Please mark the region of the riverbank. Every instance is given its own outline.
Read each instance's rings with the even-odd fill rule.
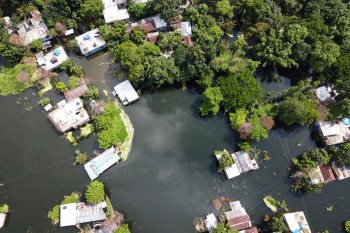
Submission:
[[[120,158],[124,161],[127,159],[129,154],[131,150],[134,133],[134,128],[130,120],[130,119],[123,109],[121,109],[121,113],[120,114],[126,128],[127,133],[128,135],[124,142],[119,146],[120,152],[121,150]]]

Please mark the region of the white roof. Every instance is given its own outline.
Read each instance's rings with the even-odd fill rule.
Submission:
[[[135,3],[144,3],[148,2],[148,0],[134,0]]]
[[[333,124],[333,123],[329,121],[319,121],[318,123],[322,132],[323,136],[326,137],[334,135],[339,135],[341,134],[341,130],[338,124]]]
[[[110,148],[99,155],[92,160],[85,164],[84,167],[90,178],[92,180],[96,179],[98,176],[110,167],[116,163],[121,159],[118,155],[118,151],[113,147],[112,147]]]
[[[97,28],[94,29],[76,37],[75,38],[78,44],[83,55],[84,55],[92,51],[102,47],[106,47],[106,41],[103,40],[99,33],[99,29]]]
[[[125,105],[126,105],[138,99],[139,97],[139,96],[131,84],[129,80],[127,80],[115,86],[114,89],[120,99],[123,103]]]
[[[330,92],[326,86],[322,86],[322,87],[317,88],[315,91],[316,94],[318,99],[321,101],[324,101],[328,99],[332,99],[332,97],[330,93]]]
[[[182,36],[191,36],[192,34],[192,30],[191,23],[187,21],[188,22],[181,22],[181,26]]]
[[[293,232],[301,230],[307,229],[309,233],[311,233],[311,231],[307,221],[303,212],[301,210],[300,212],[288,213],[283,215],[284,218],[290,231]]]
[[[6,214],[2,213],[0,213],[0,228],[2,228],[5,224],[6,218]]]
[[[235,163],[230,166],[228,166],[224,168],[224,172],[228,180],[229,179],[236,177],[240,175],[240,172],[238,168],[236,163]],[[219,154],[215,155],[218,161],[221,159],[222,155],[223,154]]]
[[[110,7],[104,9],[103,11],[105,22],[106,24],[111,23],[120,20],[129,19],[130,17],[128,12],[127,9],[119,9],[117,5]]]
[[[212,212],[211,214],[207,215],[205,220],[204,221],[205,225],[209,231],[210,232],[211,232],[217,227],[218,221],[216,217]]]
[[[71,226],[76,225],[76,203],[72,203],[70,204],[61,205],[60,207],[60,227]]]
[[[74,29],[70,29],[64,32],[65,36],[67,36],[73,34],[74,34]]]
[[[52,107],[51,103],[47,104],[44,108],[46,112],[47,111],[51,110],[53,106]]]
[[[41,53],[37,54],[37,63],[44,69],[48,71],[51,71],[59,67],[62,63],[68,59],[68,56],[62,46],[59,47],[48,53],[44,56]]]

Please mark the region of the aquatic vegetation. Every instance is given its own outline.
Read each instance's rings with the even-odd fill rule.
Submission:
[[[78,139],[80,139],[82,137],[86,138],[87,137],[94,132],[94,128],[92,124],[86,124],[85,126],[80,128],[80,136],[79,134]]]
[[[50,99],[50,98],[45,97],[43,98],[39,101],[39,104],[43,107],[44,107],[49,104],[51,100]]]
[[[277,212],[278,206],[278,202],[273,198],[269,195],[270,196],[267,196],[263,198],[264,202],[269,209],[274,212]]]
[[[69,131],[69,132],[65,134],[65,138],[72,143],[73,146],[78,146],[79,143],[77,139],[73,136],[73,132],[71,131]]]
[[[90,158],[87,153],[83,153],[78,150],[76,151],[75,152],[76,156],[75,159],[75,163],[74,161],[73,166],[77,164],[83,165],[87,163],[90,159]]]
[[[350,233],[350,220],[347,220],[345,223],[345,229],[346,233]]]
[[[0,213],[4,213],[5,214],[9,212],[9,206],[6,204],[2,204],[4,205],[0,206]]]

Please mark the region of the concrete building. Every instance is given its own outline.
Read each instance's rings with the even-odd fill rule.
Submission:
[[[127,105],[136,100],[139,99],[139,96],[133,87],[129,80],[127,80],[119,84],[114,87],[114,91],[113,93],[114,95],[118,95],[119,98],[123,104],[123,105]]]
[[[110,148],[99,155],[92,160],[85,164],[84,167],[91,180],[95,179],[107,169],[120,161],[120,158],[118,154],[120,150],[118,150],[113,147]]]
[[[126,0],[103,0],[104,9],[103,12],[104,17],[105,21],[107,24],[115,22],[115,21],[129,19],[129,14],[126,8]]]
[[[23,38],[23,45],[26,46],[30,44],[33,41],[38,39],[44,42],[51,39],[49,35],[49,31],[46,25],[41,16],[41,14],[38,10],[34,10],[30,12],[32,17],[27,19],[21,23],[17,25],[17,30],[16,30],[19,36]]]
[[[60,227],[73,226],[79,224],[98,221],[105,220],[106,218],[105,210],[107,206],[106,202],[102,202],[96,205],[89,205],[82,202],[81,203],[77,203],[65,204],[60,206]]]
[[[283,215],[283,217],[288,227],[291,232],[296,232],[311,233],[311,230],[309,225],[303,212],[301,210],[300,212],[288,213]]]
[[[57,105],[58,107],[54,110],[49,113],[48,116],[49,119],[60,132],[66,132],[72,128],[76,129],[81,126],[88,122],[90,120],[87,111],[84,109],[83,102],[80,98],[76,98],[71,101],[68,102],[64,100],[58,103]]]
[[[45,55],[41,52],[36,55],[38,65],[45,70],[50,71],[51,71],[60,67],[60,66],[64,61],[68,60],[68,56],[62,46],[59,47],[50,52]]]
[[[76,37],[75,38],[78,44],[82,54],[86,57],[97,52],[102,50],[107,47],[106,41],[103,40],[99,33],[99,29],[97,28]]]

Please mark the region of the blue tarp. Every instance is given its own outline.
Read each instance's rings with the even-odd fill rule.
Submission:
[[[83,39],[86,40],[90,40],[91,38],[90,34],[85,34],[87,35],[84,35]]]
[[[345,118],[342,120],[344,124],[349,125],[350,125],[350,118]]]
[[[59,51],[61,50],[56,49],[55,51],[54,49],[54,54],[55,56],[59,56],[61,52]]]

